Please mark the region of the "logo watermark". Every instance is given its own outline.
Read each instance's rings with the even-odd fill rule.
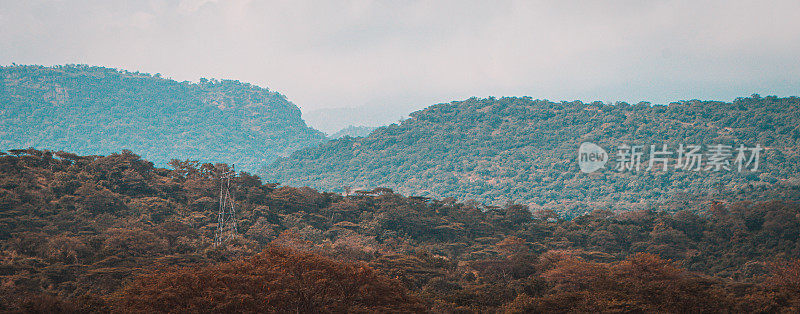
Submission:
[[[587,173],[591,173],[604,167],[609,158],[607,152],[603,148],[593,143],[585,142],[580,145],[578,161],[581,172]]]
[[[758,144],[753,147],[717,144],[713,145],[690,145],[680,144],[672,150],[667,144],[659,145],[635,145],[621,144],[616,151],[616,166],[612,168],[618,172],[661,171],[667,171],[671,169],[685,171],[757,171],[759,167],[760,156],[764,148]],[[578,149],[578,163],[581,172],[591,173],[603,168],[609,160],[609,155],[602,147],[590,142],[583,142]]]

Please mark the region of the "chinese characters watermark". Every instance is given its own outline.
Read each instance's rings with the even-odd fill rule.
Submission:
[[[671,169],[685,171],[749,171],[757,171],[759,167],[760,156],[764,148],[758,144],[753,147],[748,147],[744,145],[735,146],[722,144],[708,145],[689,145],[679,144],[677,148],[671,149],[667,144],[659,145],[633,145],[623,144],[618,147],[615,155],[617,164],[613,169],[619,172],[658,171],[667,171]],[[581,171],[585,173],[591,173],[604,167],[609,160],[609,154],[601,147],[593,143],[586,142],[581,144],[578,154],[578,163]]]

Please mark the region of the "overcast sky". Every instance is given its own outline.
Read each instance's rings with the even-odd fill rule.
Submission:
[[[349,107],[420,108],[437,103],[477,96],[527,96],[553,100],[649,101],[659,103],[694,98],[728,100],[754,93],[784,96],[800,94],[800,1],[472,1],[206,1],[70,1],[0,0],[0,65],[84,63],[160,74],[178,80],[197,81],[200,77],[237,79],[281,92],[306,112],[322,108]]]

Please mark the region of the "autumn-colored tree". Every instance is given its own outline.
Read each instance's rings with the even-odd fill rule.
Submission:
[[[365,265],[342,263],[310,253],[302,253],[279,247],[270,247],[265,251],[245,260],[198,268],[181,268],[161,271],[141,276],[126,286],[109,300],[114,312],[305,312],[327,313],[334,312],[417,312],[425,310],[424,304],[412,296],[397,282],[384,277]]]

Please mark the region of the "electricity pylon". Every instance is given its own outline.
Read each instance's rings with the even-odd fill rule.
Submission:
[[[230,171],[222,174],[220,178],[219,210],[218,215],[218,224],[216,232],[214,245],[217,246],[221,244],[228,239],[233,238],[237,233],[237,224],[235,212],[235,202],[230,190],[231,188],[230,182],[232,178],[236,176],[235,171]]]

